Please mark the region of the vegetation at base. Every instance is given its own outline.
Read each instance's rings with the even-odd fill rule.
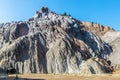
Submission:
[[[18,75],[16,75],[16,79],[18,79]]]

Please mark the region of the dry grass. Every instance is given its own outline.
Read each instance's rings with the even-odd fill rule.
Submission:
[[[73,74],[19,74],[18,77],[21,78],[27,78],[35,80],[120,80],[120,74],[103,74],[99,75],[101,74],[97,75],[87,75]],[[9,77],[14,77],[17,75],[9,75]]]
[[[117,69],[113,71],[113,74],[120,74],[120,69]]]

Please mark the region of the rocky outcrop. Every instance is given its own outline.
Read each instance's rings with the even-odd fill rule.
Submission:
[[[112,28],[108,26],[106,26],[99,24],[91,22],[81,22],[80,25],[81,25],[83,30],[86,30],[90,31],[95,34],[101,37],[102,36],[106,33],[108,32],[112,32],[116,31]]]
[[[17,69],[19,73],[76,73],[87,74],[96,73],[94,74],[101,73],[110,72],[111,70],[110,65],[108,65],[107,60],[108,56],[112,53],[112,49],[111,48],[108,44],[101,40],[101,38],[89,30],[85,30],[84,31],[83,26],[80,25],[81,22],[71,17],[67,16],[63,16],[59,14],[57,14],[51,11],[46,7],[43,7],[41,10],[37,11],[33,18],[32,18],[25,22],[17,22],[9,23],[9,25],[5,24],[1,24],[0,29],[1,33],[0,40],[0,47],[1,45],[0,52],[0,68],[6,69],[8,67],[13,67]],[[100,63],[99,59],[105,60],[105,61]],[[4,26],[8,25],[7,26],[7,27]]]

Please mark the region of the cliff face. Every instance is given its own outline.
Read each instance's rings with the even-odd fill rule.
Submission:
[[[83,22],[81,26],[81,22],[71,17],[59,15],[51,11],[46,7],[44,7],[39,11],[37,11],[33,18],[29,19],[28,21],[20,22],[15,22],[3,24],[0,25],[0,68],[5,69],[8,67],[12,67],[16,68],[19,72],[20,73],[83,73],[81,74],[102,73],[109,72],[112,70],[110,65],[107,63],[107,59],[110,54],[111,54],[112,50],[110,46],[103,41],[101,39],[99,36],[97,36],[95,31],[92,31],[93,28],[87,28],[85,22],[84,24]],[[106,30],[102,29],[104,31],[100,31],[98,34],[102,35],[105,31]],[[101,28],[97,28],[97,27],[93,30],[101,30]],[[110,31],[112,30],[110,27]]]

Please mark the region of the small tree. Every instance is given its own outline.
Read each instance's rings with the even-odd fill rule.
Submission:
[[[67,16],[67,14],[68,13],[64,12],[63,16]]]
[[[71,16],[71,14],[67,15],[70,16]]]

